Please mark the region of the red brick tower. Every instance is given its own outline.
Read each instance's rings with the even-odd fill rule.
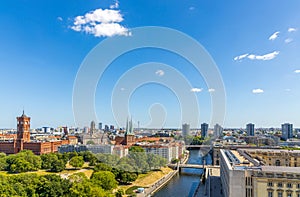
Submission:
[[[26,142],[30,142],[30,117],[28,117],[24,114],[24,110],[22,116],[18,117],[17,118],[17,136],[15,150],[14,152],[17,153],[23,150],[23,143]]]

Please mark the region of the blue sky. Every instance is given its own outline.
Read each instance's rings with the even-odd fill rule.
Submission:
[[[83,59],[95,46],[108,37],[129,36],[132,28],[144,26],[159,26],[173,28],[194,38],[207,50],[218,66],[226,89],[226,113],[224,127],[244,127],[249,122],[255,123],[257,127],[280,127],[281,123],[288,122],[293,123],[295,127],[300,127],[300,55],[300,14],[299,10],[300,4],[299,0],[283,1],[208,1],[190,0],[186,1],[176,0],[172,1],[124,0],[117,1],[99,0],[75,0],[16,1],[0,1],[0,69],[0,88],[1,92],[0,115],[0,128],[16,128],[16,116],[21,114],[23,107],[32,120],[32,127],[50,126],[54,127],[64,125],[75,126],[72,108],[72,96],[74,81]],[[136,65],[148,62],[159,62],[173,66],[188,79],[198,100],[200,108],[200,122],[210,122],[211,110],[210,92],[201,75],[197,74],[188,61],[170,52],[156,49],[141,49],[122,55],[111,64],[99,81],[95,97],[95,107],[99,121],[105,124],[116,124],[111,109],[111,98],[112,90],[121,76]],[[164,127],[177,127],[182,123],[180,119],[180,103],[171,90],[158,84],[147,84],[138,88],[131,96],[129,103],[129,110],[135,121],[145,125],[149,122],[149,108],[157,102],[164,108],[159,108],[154,116],[159,119],[163,109],[166,113]],[[163,70],[157,73],[162,76],[166,74]]]

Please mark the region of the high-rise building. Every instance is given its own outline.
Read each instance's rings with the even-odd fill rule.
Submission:
[[[191,135],[190,134],[190,125],[186,123],[182,125],[182,132],[183,136]]]
[[[110,126],[106,125],[105,124],[104,131],[108,132],[109,131],[109,127]]]
[[[217,123],[214,127],[214,137],[219,138],[217,137],[222,137],[223,135],[223,128],[218,124]]]
[[[293,124],[288,123],[284,123],[283,125],[282,123],[282,139],[286,140],[290,138],[293,138]]]
[[[201,137],[203,138],[207,137],[208,128],[208,124],[206,123],[202,123],[201,126]]]
[[[90,132],[91,135],[93,135],[96,130],[95,122],[93,121],[91,121]]]
[[[247,135],[250,136],[254,136],[254,129],[255,131],[254,127],[255,125],[251,123],[250,123],[246,125]]]
[[[100,122],[98,126],[99,128],[97,129],[102,130],[102,123]]]

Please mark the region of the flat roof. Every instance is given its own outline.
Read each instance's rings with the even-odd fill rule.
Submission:
[[[256,151],[265,152],[272,152],[276,153],[287,152],[296,153],[300,153],[300,150],[294,150],[278,149],[241,149],[248,152],[258,152]]]
[[[272,172],[285,173],[283,172],[290,173],[300,173],[300,167],[296,167],[282,166],[261,166],[261,170],[267,172],[269,171]]]

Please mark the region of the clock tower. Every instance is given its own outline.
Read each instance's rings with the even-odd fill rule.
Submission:
[[[23,143],[26,142],[30,142],[30,117],[27,117],[23,110],[23,114],[19,117],[17,117],[17,136],[15,149],[15,153],[17,153],[23,150]]]

